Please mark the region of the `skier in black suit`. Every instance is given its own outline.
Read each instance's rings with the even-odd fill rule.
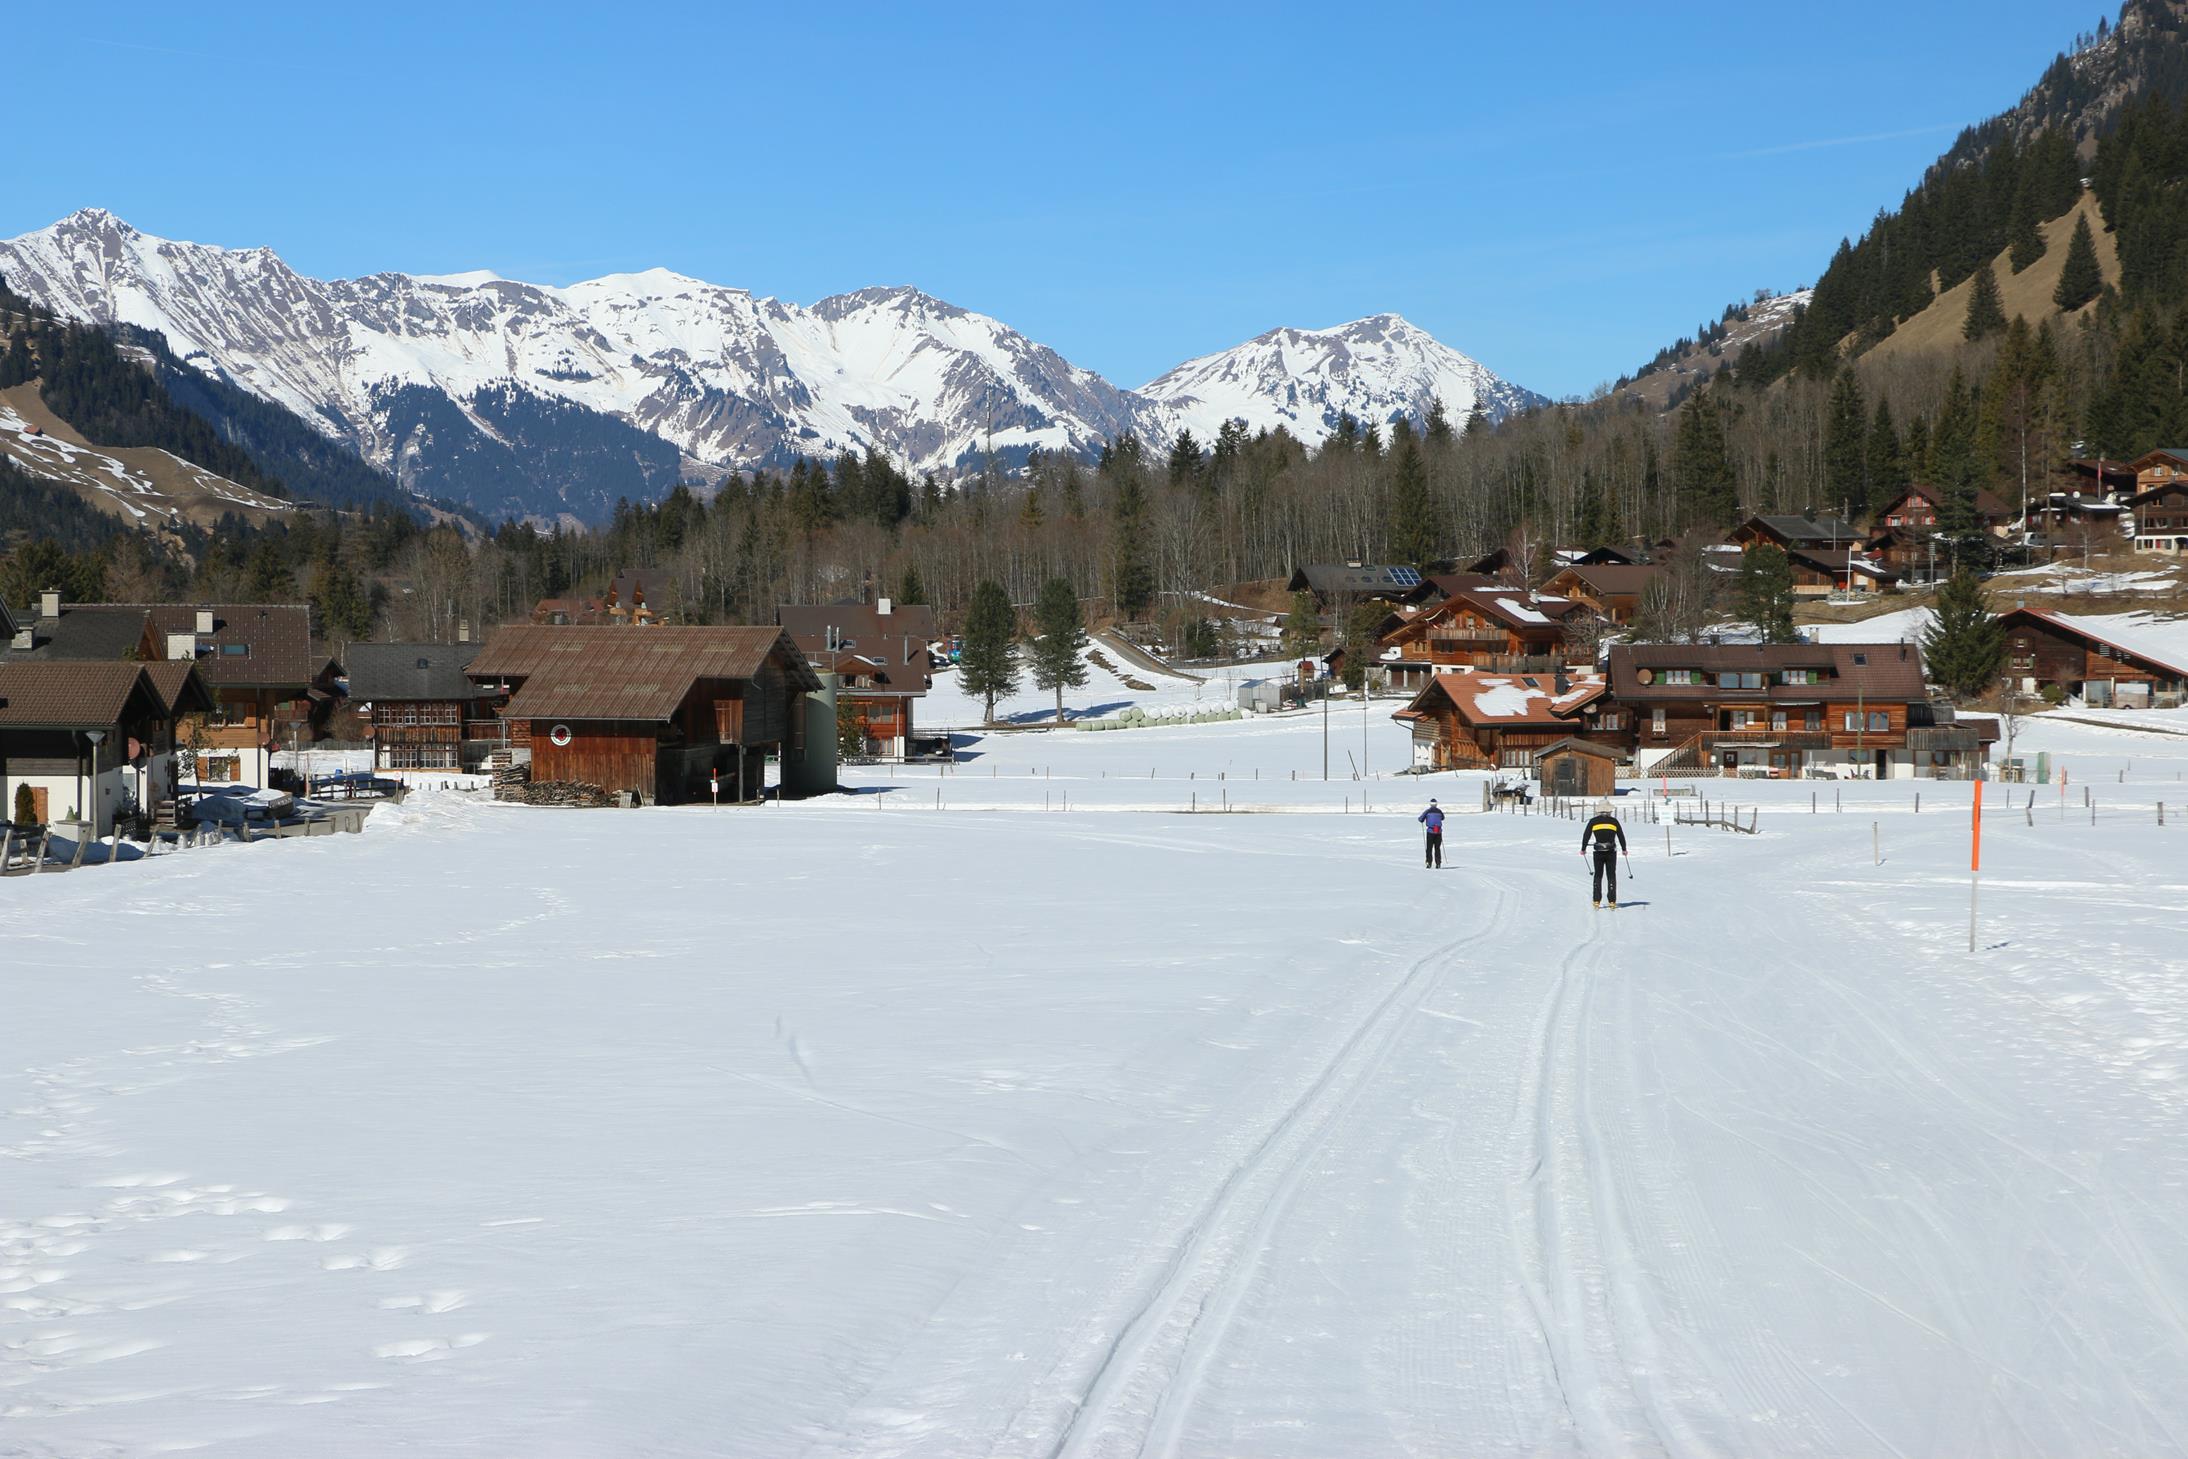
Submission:
[[[1617,856],[1628,849],[1622,824],[1606,806],[1595,813],[1583,828],[1581,853],[1584,857],[1593,852],[1593,904],[1600,909],[1607,895],[1611,906],[1617,908]]]

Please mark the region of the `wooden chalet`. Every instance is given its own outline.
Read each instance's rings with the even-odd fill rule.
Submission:
[[[2188,554],[2188,475],[2152,483],[2139,491],[2125,503],[2130,515],[2130,529],[2136,551],[2175,556]]]
[[[1868,594],[1897,588],[1899,574],[1863,552],[1867,538],[1844,519],[1778,515],[1751,516],[1728,535],[1726,544],[1742,552],[1773,545],[1785,552],[1791,569],[1794,594],[1798,597]]]
[[[1561,569],[1542,586],[1545,595],[1568,600],[1607,622],[1620,625],[1629,624],[1640,610],[1648,585],[1663,573],[1661,567],[1621,562],[1577,562]]]
[[[1428,607],[1444,601],[1459,592],[1477,588],[1491,588],[1500,586],[1496,578],[1490,575],[1469,572],[1425,573],[1420,584],[1397,600],[1400,607]]]
[[[1812,516],[1759,514],[1748,518],[1728,534],[1725,542],[1742,549],[1768,544],[1787,550],[1828,550],[1860,543],[1863,535],[1850,523],[1835,517],[1816,518]]]
[[[2131,494],[2176,481],[2188,481],[2188,448],[2157,448],[2126,464],[2135,476]]]
[[[1320,611],[1327,612],[1334,606],[1370,601],[1381,601],[1395,605],[1422,586],[1422,575],[1412,566],[1367,564],[1357,560],[1340,563],[1309,564],[1296,568],[1287,585],[1289,592],[1310,592]]]
[[[539,626],[654,626],[673,621],[674,580],[666,571],[655,568],[621,569],[600,594],[543,598],[536,603],[531,622]]]
[[[872,604],[784,605],[778,608],[778,624],[789,633],[808,662],[819,672],[835,674],[838,704],[849,706],[866,755],[898,761],[911,754],[916,703],[933,686],[930,647],[937,633],[934,611],[925,605],[896,605],[884,597]]]
[[[1616,747],[1621,736],[1623,712],[1601,703],[1606,681],[1593,674],[1570,677],[1563,673],[1521,674],[1464,669],[1437,672],[1393,718],[1411,727],[1415,766],[1425,770],[1509,768],[1530,771],[1540,750],[1569,738],[1585,738]]]
[[[271,781],[273,753],[309,745],[327,735],[327,724],[337,704],[339,667],[329,656],[313,651],[308,604],[188,604],[152,606],[150,614],[166,660],[196,662],[214,703],[203,719],[186,721],[179,733],[194,748],[198,781],[240,781],[264,787]]]
[[[208,712],[213,702],[193,663],[155,664],[126,661],[9,658],[0,662],[0,821],[14,817],[20,789],[25,791],[32,823],[66,820],[89,825],[94,836],[112,834],[118,821],[132,814],[148,818],[157,804],[174,796],[177,718]]]
[[[1456,667],[1490,667],[1529,672],[1553,672],[1562,659],[1565,639],[1564,621],[1576,608],[1571,600],[1511,589],[1468,588],[1431,607],[1401,611],[1385,620],[1378,642],[1377,665],[1387,671],[1393,688],[1420,691],[1441,670]]]
[[[2070,459],[2051,474],[2049,489],[2033,495],[2024,508],[2024,525],[2029,532],[2053,537],[2108,533],[2118,529],[2125,517],[2127,499],[2137,494],[2140,483],[2132,463],[2097,459]]]
[[[634,797],[642,804],[677,804],[709,800],[711,776],[720,775],[722,800],[751,799],[761,793],[767,754],[805,756],[809,747],[804,696],[823,686],[789,634],[779,627],[663,626],[639,635],[614,626],[532,626],[506,628],[496,632],[464,669],[473,683],[510,694],[500,713],[529,740],[532,781],[572,782]],[[833,756],[833,733],[816,750]]]
[[[498,691],[474,683],[465,672],[483,646],[473,643],[356,643],[346,655],[350,702],[360,707],[373,743],[374,769],[478,770],[494,748],[507,743],[506,722],[497,715]]]
[[[2038,692],[2049,689],[2080,696],[2090,705],[2157,706],[2177,704],[2188,690],[2188,655],[2155,640],[2135,614],[2096,618],[2020,607],[1999,616],[2006,638],[2007,674],[2023,691]]]
[[[178,731],[182,742],[195,750],[197,780],[268,784],[273,753],[323,739],[338,696],[338,665],[312,650],[309,607],[302,604],[68,604],[51,591],[42,593],[35,612],[20,619],[6,656],[10,660],[96,662],[194,662],[212,701],[203,711],[193,710]]]
[[[1929,711],[1920,650],[1912,644],[1651,644],[1615,644],[1608,653],[1609,696],[1632,716],[1636,766],[1648,774],[1760,773],[1785,776],[1814,771],[1886,778],[1934,772],[1940,750],[1957,756],[1966,747],[1939,738],[1909,737],[1910,723],[1919,724]]]
[[[1917,483],[1880,509],[1873,518],[1875,529],[1898,528],[1933,533],[1938,527],[1943,510],[1943,495],[1935,486]],[[1984,531],[1995,535],[2003,532],[2018,514],[2012,506],[1987,489],[1977,488],[1973,505],[1976,524]]]
[[[1795,597],[1860,596],[1896,590],[1901,582],[1900,574],[1866,554],[1859,544],[1833,549],[1787,549]]]

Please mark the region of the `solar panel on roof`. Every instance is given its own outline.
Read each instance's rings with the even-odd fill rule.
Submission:
[[[1420,585],[1422,580],[1420,574],[1413,567],[1395,566],[1386,569],[1386,576],[1395,585],[1408,588]]]

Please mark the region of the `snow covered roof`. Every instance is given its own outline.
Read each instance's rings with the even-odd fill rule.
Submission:
[[[1569,678],[1556,674],[1490,673],[1470,670],[1438,673],[1402,712],[1416,718],[1434,697],[1446,698],[1468,724],[1507,727],[1528,724],[1560,725],[1606,690],[1602,677],[1591,674]]]
[[[2110,615],[2078,615],[2023,607],[2001,616],[2006,621],[2024,617],[2045,622],[2130,655],[2173,677],[2188,679],[2188,620],[2160,619],[2141,613]]]

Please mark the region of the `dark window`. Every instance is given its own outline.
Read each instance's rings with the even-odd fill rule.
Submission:
[[[241,643],[225,643],[220,646],[220,653],[224,656],[238,657],[249,655],[249,645]]]
[[[1852,655],[1852,662],[1854,666],[1863,667],[1867,665],[1867,657],[1865,653],[1856,653]]]

